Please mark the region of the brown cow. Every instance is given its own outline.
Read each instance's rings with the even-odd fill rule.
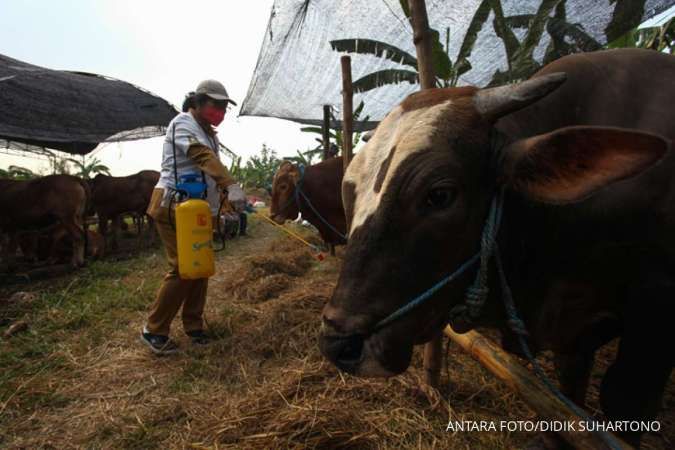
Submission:
[[[159,178],[159,171],[145,170],[132,175],[123,177],[115,177],[99,174],[90,182],[92,194],[92,206],[99,218],[99,231],[111,244],[113,249],[118,249],[118,236],[122,214],[131,213],[140,218],[144,217],[154,188]],[[150,238],[152,239],[152,219],[148,217]],[[112,220],[112,232],[110,237],[108,231],[108,220]],[[142,234],[139,226],[138,244],[142,243]]]
[[[80,179],[69,175],[52,175],[24,181],[0,179],[0,232],[5,232],[10,242],[16,243],[16,237],[18,233],[62,225],[72,241],[72,255],[71,262],[74,267],[81,266],[84,262],[84,235],[83,220],[89,191],[87,184]],[[3,245],[4,260],[8,265],[13,266],[14,252],[14,245]]]
[[[330,158],[322,162],[305,168],[303,177],[298,166],[287,161],[281,164],[273,180],[271,208],[270,216],[275,222],[282,224],[287,220],[293,220],[301,213],[303,218],[317,228],[324,242],[330,245],[333,255],[335,245],[345,244],[346,222],[342,205],[341,186],[343,175],[343,163],[342,158]],[[299,195],[296,200],[296,190],[301,179],[300,186],[301,191],[306,197]],[[318,216],[314,209],[322,216]],[[312,208],[307,200],[311,201]]]
[[[354,157],[343,182],[343,196],[350,232],[344,262],[334,295],[324,310],[320,346],[324,355],[345,371],[365,376],[392,376],[408,368],[414,344],[424,343],[439,333],[448,321],[460,332],[476,326],[500,327],[507,349],[516,349],[513,333],[527,331],[532,350],[554,350],[563,391],[582,406],[596,350],[611,339],[621,337],[616,359],[603,377],[600,398],[605,416],[611,420],[651,420],[656,416],[675,358],[672,327],[675,289],[675,152],[667,152],[675,134],[675,57],[658,52],[625,49],[568,56],[551,63],[526,82],[488,89],[468,87],[429,90],[411,95],[384,119],[367,145]],[[502,288],[494,257],[483,272],[490,292],[481,306],[482,289],[473,289],[464,301],[468,286],[478,277],[475,266],[396,321],[376,330],[375,325],[453,271],[481,249],[481,235],[491,204],[504,191],[503,217],[497,240],[505,275],[525,329],[518,329],[502,303]],[[633,444],[639,444],[639,433],[621,433]]]

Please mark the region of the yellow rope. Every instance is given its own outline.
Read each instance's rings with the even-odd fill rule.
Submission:
[[[270,218],[263,214],[256,214],[260,217],[264,219],[276,227],[280,229],[294,238],[313,249],[315,251],[320,252],[316,246],[310,243],[297,234],[291,231],[284,226],[277,223]]]

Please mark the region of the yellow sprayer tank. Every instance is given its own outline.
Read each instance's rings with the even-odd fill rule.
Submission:
[[[214,253],[212,240],[213,236],[213,229],[211,213],[209,205],[205,200],[197,199],[190,199],[178,204],[175,209],[175,215],[177,246],[177,251],[179,274],[182,279],[191,279],[208,278],[215,273]]]

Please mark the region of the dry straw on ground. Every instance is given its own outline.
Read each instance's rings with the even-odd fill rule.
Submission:
[[[377,449],[490,449],[522,447],[533,435],[525,433],[446,432],[447,420],[519,420],[536,418],[534,414],[513,394],[455,346],[450,346],[447,367],[443,372],[441,394],[421,389],[420,358],[416,353],[411,370],[390,380],[365,380],[341,374],[320,356],[317,346],[320,312],[335,286],[340,260],[332,257],[320,263],[305,248],[261,225],[251,231],[257,238],[231,244],[219,262],[219,273],[210,281],[208,311],[209,326],[218,339],[206,349],[193,348],[174,330],[184,351],[172,358],[155,358],[137,344],[137,334],[144,318],[143,310],[125,316],[126,322],[100,343],[92,344],[83,338],[86,328],[61,333],[56,352],[44,356],[44,369],[15,384],[13,398],[0,400],[0,426],[7,430],[0,446],[11,448],[88,448]],[[670,392],[665,400],[669,412],[662,416],[665,432],[649,438],[646,448],[668,448],[673,428],[673,398]],[[146,278],[131,276],[120,279],[120,285],[142,286]],[[43,395],[53,400],[48,404],[24,407],[28,399]],[[591,408],[597,408],[597,372],[593,375]]]

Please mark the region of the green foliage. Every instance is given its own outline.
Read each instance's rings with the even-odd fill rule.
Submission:
[[[318,154],[315,148],[314,150],[308,150],[302,153],[300,150],[296,150],[297,156],[287,157],[283,158],[286,160],[292,162],[296,164],[301,164],[305,166],[309,166],[312,165],[314,159]]]
[[[12,165],[5,169],[0,169],[0,178],[6,178],[18,180],[23,180],[32,179],[38,177],[38,175],[29,169],[20,166]]]
[[[636,28],[611,42],[606,46],[609,48],[620,48],[624,47],[631,48],[639,48],[650,49],[662,52],[665,51],[672,55],[675,50],[675,19],[671,19],[667,23],[660,27],[653,27],[641,29]]]
[[[101,173],[110,176],[110,170],[107,166],[103,165],[99,159],[94,157],[89,159],[88,161],[83,157],[81,162],[72,158],[68,158],[67,161],[73,164],[75,167],[76,172],[73,174],[84,179],[91,179],[97,174]]]
[[[230,167],[230,172],[232,176],[246,188],[261,188],[265,189],[272,185],[273,177],[282,161],[277,155],[276,151],[263,144],[260,154],[252,156],[243,166],[241,162],[241,157],[234,158]]]

